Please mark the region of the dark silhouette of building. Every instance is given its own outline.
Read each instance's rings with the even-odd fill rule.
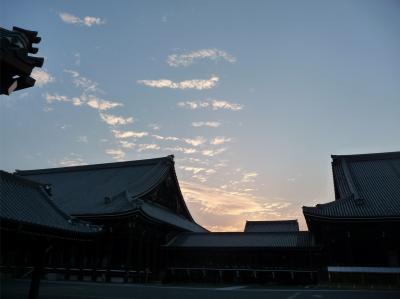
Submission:
[[[16,174],[43,183],[51,185],[53,192],[52,198],[63,210],[74,217],[103,226],[104,234],[102,238],[95,248],[89,247],[79,249],[63,247],[56,251],[59,256],[53,258],[50,265],[53,269],[59,267],[59,261],[65,260],[66,256],[71,258],[71,268],[84,269],[93,269],[96,274],[92,279],[109,281],[113,276],[118,276],[126,281],[154,279],[159,279],[160,272],[164,267],[164,262],[162,247],[169,239],[182,232],[208,232],[198,224],[192,218],[181,193],[174,168],[173,155],[163,158],[83,166],[26,171],[17,171]]]
[[[354,273],[362,273],[362,269],[358,268],[352,270],[348,267],[391,267],[388,273],[400,273],[400,206],[400,151],[387,153],[332,156],[332,166],[335,195],[335,201],[311,207],[303,207],[303,211],[309,230],[315,237],[318,242],[322,244],[326,255],[326,263],[333,272]],[[386,270],[370,270],[369,273],[386,273]]]
[[[73,219],[62,211],[53,201],[50,196],[50,190],[47,186],[0,170],[0,195],[1,203],[0,208],[1,266],[2,272],[8,272],[17,277],[32,276],[29,298],[37,298],[40,279],[48,258],[48,254],[52,251],[54,245],[67,243],[77,247],[84,243],[93,241],[101,232],[101,227]]]
[[[244,232],[224,233],[210,233],[194,221],[183,199],[175,172],[173,156],[155,159],[82,166],[24,171],[16,171],[16,175],[37,182],[41,186],[51,187],[51,200],[72,217],[103,227],[103,234],[93,242],[72,242],[68,240],[52,243],[53,249],[46,262],[46,272],[57,273],[68,279],[90,279],[96,281],[107,281],[118,278],[125,281],[146,281],[151,279],[169,281],[309,283],[327,280],[341,280],[381,281],[399,285],[400,225],[400,152],[378,154],[331,156],[335,191],[335,201],[303,209],[309,231],[299,231],[298,220],[266,221],[247,221]],[[25,263],[24,253],[14,263]],[[11,187],[8,194],[14,194]]]

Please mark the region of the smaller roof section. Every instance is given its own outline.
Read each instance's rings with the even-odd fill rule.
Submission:
[[[289,220],[267,221],[246,221],[246,226],[245,224],[244,232],[295,232],[299,231],[299,227],[297,219],[293,220]]]
[[[1,228],[8,229],[16,226],[31,232],[35,232],[49,234],[56,237],[64,237],[71,234],[90,235],[101,231],[101,227],[77,220],[72,218],[61,210],[52,200],[48,193],[47,186],[28,179],[22,178],[4,171],[0,171],[0,214]]]
[[[291,249],[304,249],[318,246],[315,241],[311,233],[304,231],[300,231],[296,232],[271,232],[267,233],[263,232],[255,232],[251,233],[235,232],[209,233],[184,233],[180,234],[171,240],[166,246],[169,248],[230,248],[251,249],[255,248],[272,249],[282,248]]]

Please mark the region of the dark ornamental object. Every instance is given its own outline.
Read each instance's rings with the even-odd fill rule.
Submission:
[[[13,27],[12,31],[0,27],[0,67],[1,71],[0,84],[0,94],[10,95],[14,91],[31,87],[33,87],[35,83],[35,79],[30,76],[34,67],[42,67],[44,60],[42,57],[33,57],[28,55],[29,53],[34,54],[38,53],[38,49],[32,45],[35,44],[40,43],[41,38],[37,36],[38,32],[26,30],[18,27]]]

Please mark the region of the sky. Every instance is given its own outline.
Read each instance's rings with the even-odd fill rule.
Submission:
[[[175,155],[175,166],[179,182],[191,214],[198,223],[213,231],[242,231],[246,220],[298,219],[302,230],[307,228],[300,208],[334,200],[330,155],[400,151],[400,1],[353,1],[207,1],[5,1],[0,4],[0,27],[10,29],[14,26],[37,31],[42,38],[37,56],[45,57],[43,68],[34,70],[33,75],[37,81],[35,87],[15,92],[10,96],[0,96],[0,169],[8,171],[124,161]]]

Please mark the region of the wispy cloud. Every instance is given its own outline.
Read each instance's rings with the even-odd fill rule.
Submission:
[[[113,133],[115,138],[119,139],[130,138],[141,138],[148,135],[148,132],[144,132],[126,131],[112,130],[112,134]]]
[[[123,104],[121,103],[112,101],[104,100],[98,97],[92,95],[86,96],[82,95],[84,96],[81,96],[81,100],[83,100],[89,107],[103,111],[111,109],[119,106],[123,106]]]
[[[220,137],[215,137],[215,138],[211,140],[210,144],[215,145],[220,145],[231,141],[231,138],[226,137],[222,136],[218,136]]]
[[[208,149],[202,150],[201,154],[205,156],[212,157],[218,155],[226,151],[228,149],[224,148],[220,148],[220,149]]]
[[[82,76],[79,72],[73,70],[69,70],[67,69],[63,71],[71,76],[73,84],[78,88],[80,88],[87,92],[102,91],[98,89],[98,83],[93,81],[86,77]]]
[[[125,140],[119,140],[119,145],[120,143],[121,147],[129,149],[134,149],[135,147],[135,143],[130,142]]]
[[[82,18],[76,16],[65,12],[58,13],[60,18],[64,23],[78,25],[83,25],[89,27],[93,26],[94,25],[101,25],[105,23],[106,22],[102,19],[98,17],[88,16],[86,16]]]
[[[199,122],[192,122],[192,126],[195,127],[207,127],[216,128],[220,126],[222,124],[219,122],[213,121],[209,121],[203,122],[205,121],[201,121]]]
[[[216,86],[219,80],[219,77],[213,76],[209,79],[199,79],[187,80],[178,82],[174,82],[170,80],[166,79],[152,80],[138,80],[137,83],[145,85],[149,87],[158,88],[183,89],[181,90],[188,89],[198,89],[196,90],[210,89]]]
[[[87,164],[84,160],[80,155],[74,153],[70,153],[65,157],[55,163],[57,166],[64,167],[77,166],[81,165],[85,165]]]
[[[153,130],[157,131],[161,129],[161,126],[160,125],[155,123],[152,123],[147,126],[149,127]]]
[[[240,215],[273,215],[277,215],[283,209],[288,207],[289,203],[282,200],[270,200],[252,195],[245,192],[233,192],[228,189],[215,188],[190,182],[184,181],[180,182],[181,188],[186,200],[190,204],[199,204],[200,209],[208,214],[237,216]]]
[[[139,144],[138,146],[138,150],[136,151],[141,152],[147,150],[159,150],[160,148],[160,146],[156,144]]]
[[[126,154],[125,152],[120,149],[106,149],[105,153],[108,155],[112,156],[113,159],[118,160],[123,160]]]
[[[168,150],[166,151],[177,152],[181,152],[185,154],[193,154],[197,153],[197,150],[194,148],[178,147],[169,147],[164,149]]]
[[[195,174],[206,171],[206,169],[201,167],[185,166],[179,166],[179,169],[181,169],[185,171],[192,172],[194,174]]]
[[[55,78],[51,76],[48,72],[44,71],[45,70],[35,68],[32,72],[31,77],[36,80],[35,86],[36,84],[38,87],[42,87],[45,85],[55,81]]]
[[[134,118],[132,117],[125,118],[120,116],[113,115],[109,114],[101,113],[100,114],[101,119],[109,125],[114,126],[120,125],[124,125],[129,124],[134,122]]]
[[[77,141],[81,143],[88,143],[88,137],[86,136],[78,136],[78,137]]]
[[[199,60],[204,59],[209,59],[215,61],[224,60],[231,63],[236,63],[236,58],[232,55],[224,51],[216,49],[202,49],[199,50],[181,54],[179,55],[175,54],[168,56],[167,60],[167,64],[172,67],[189,66]]]
[[[191,145],[196,147],[197,146],[204,144],[207,140],[202,136],[198,136],[192,139],[188,138],[183,139],[185,142]]]
[[[164,137],[164,136],[153,134],[155,135],[152,135],[150,136],[158,140],[169,141],[176,141],[181,140],[177,137],[171,136]]]
[[[66,96],[57,94],[58,93],[52,94],[47,93],[43,96],[49,104],[56,102],[67,102],[72,104],[75,106],[81,106],[85,104],[90,107],[98,110],[103,111],[117,107],[122,105],[122,103],[105,100],[102,99],[93,95],[86,96],[88,95],[83,94],[79,97],[70,98]]]
[[[246,172],[248,173],[244,173],[241,181],[244,182],[254,182],[255,178],[258,176],[258,173],[254,172]]]
[[[208,107],[214,110],[217,110],[222,109],[235,111],[242,110],[244,106],[240,104],[229,102],[224,100],[212,99],[211,100],[199,101],[182,101],[177,103],[178,107],[185,108],[193,110],[202,108],[206,108]]]

